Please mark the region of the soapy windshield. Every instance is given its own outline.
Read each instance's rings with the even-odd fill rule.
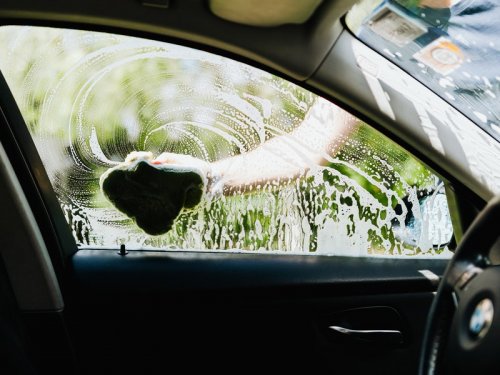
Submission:
[[[500,43],[498,39],[500,32],[500,5],[498,1],[484,0],[364,0],[352,8],[346,19],[349,28],[364,42],[382,54],[424,84],[465,115],[497,140],[500,140]]]

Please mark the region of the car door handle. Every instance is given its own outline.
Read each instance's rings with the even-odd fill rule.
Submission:
[[[338,326],[330,326],[328,328],[336,333],[341,335],[354,341],[363,341],[369,343],[381,343],[385,344],[398,345],[403,343],[403,335],[401,331],[397,330],[355,330],[342,327]]]

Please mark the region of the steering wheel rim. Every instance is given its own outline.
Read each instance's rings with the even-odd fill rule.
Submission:
[[[498,373],[500,368],[500,357],[492,343],[498,343],[500,339],[500,287],[495,288],[496,285],[500,286],[500,267],[491,266],[488,256],[491,249],[499,237],[499,233],[495,230],[500,220],[500,196],[491,199],[468,229],[446,269],[431,307],[428,318],[420,358],[419,375],[434,375],[466,373]]]

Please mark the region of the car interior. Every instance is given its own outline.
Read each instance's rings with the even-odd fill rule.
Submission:
[[[500,202],[495,196],[497,142],[484,132],[476,143],[464,146],[458,138],[477,126],[419,82],[407,83],[405,96],[394,81],[409,82],[410,76],[363,42],[347,27],[345,16],[357,1],[347,0],[270,1],[260,0],[109,0],[65,1],[1,0],[0,11],[1,26],[32,26],[95,31],[176,44],[222,56],[269,72],[326,99],[365,122],[417,158],[443,181],[454,234],[449,246],[454,256],[372,257],[355,256],[256,254],[245,252],[136,250],[119,246],[95,249],[79,247],[56,194],[51,175],[46,168],[5,72],[0,70],[0,276],[0,374],[148,374],[209,372],[392,374],[496,373],[500,367],[495,348],[500,331],[500,314],[493,310],[499,300],[496,220],[500,219]],[[493,314],[473,333],[472,318],[482,307]],[[484,177],[473,157],[483,151],[494,157],[484,162]],[[422,115],[422,109],[432,121],[432,137]],[[429,91],[430,101],[408,99]],[[390,111],[377,94],[389,99]],[[0,66],[8,51],[0,49]]]

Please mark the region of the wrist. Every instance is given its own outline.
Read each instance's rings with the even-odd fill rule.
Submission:
[[[209,167],[208,172],[206,175],[207,179],[206,194],[210,197],[215,197],[219,196],[223,194],[224,187],[223,178],[223,172],[213,163],[209,163],[208,166]]]

